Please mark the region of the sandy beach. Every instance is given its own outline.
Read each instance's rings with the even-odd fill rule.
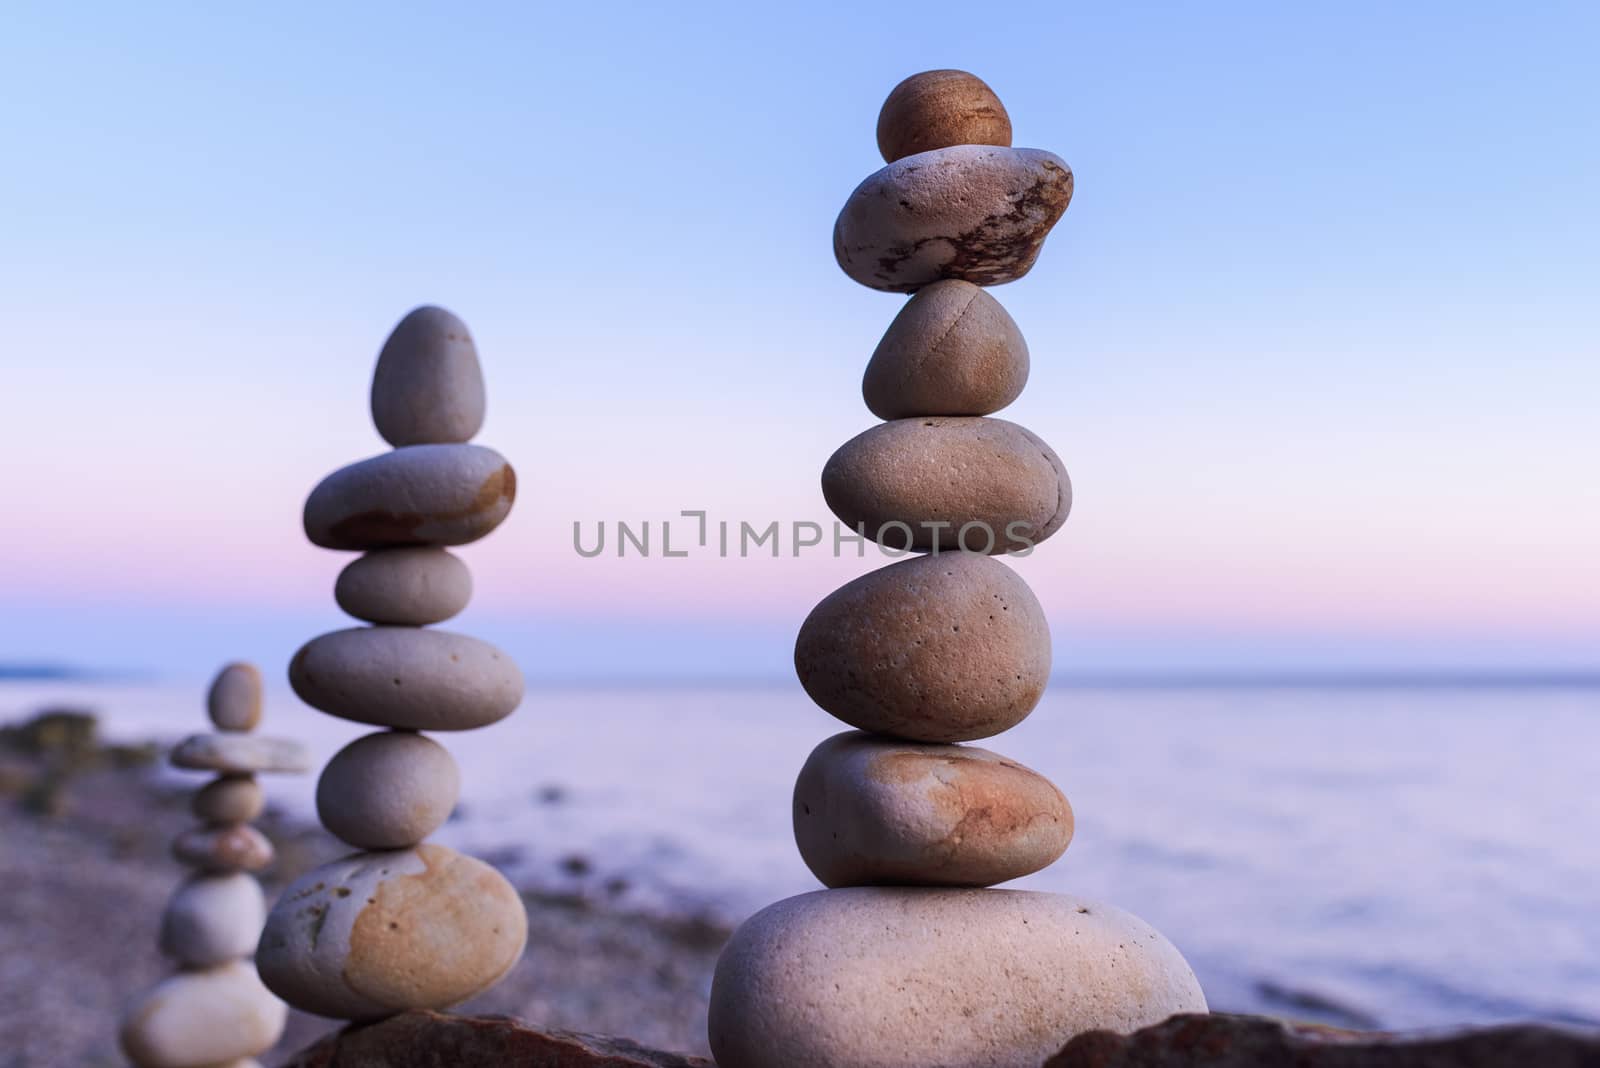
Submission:
[[[82,745],[56,737],[40,748],[35,737],[12,731],[0,738],[0,916],[0,1060],[4,1068],[123,1065],[114,1033],[124,999],[172,970],[155,949],[163,904],[183,873],[167,852],[172,836],[191,822],[186,793],[155,775],[159,754],[155,747]],[[654,1047],[704,1053],[706,1002],[712,968],[727,931],[718,923],[696,918],[663,918],[609,905],[603,898],[527,891],[529,934],[526,956],[502,984],[461,1011],[505,1013],[551,1027],[624,1035]],[[269,897],[278,893],[291,877],[348,850],[322,830],[270,808],[260,825],[278,849],[277,861],[262,877]],[[293,1012],[284,1039],[262,1062],[269,1068],[338,1025]]]

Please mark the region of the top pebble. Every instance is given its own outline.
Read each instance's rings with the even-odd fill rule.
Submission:
[[[207,700],[208,715],[215,726],[224,731],[245,732],[253,730],[261,721],[263,698],[261,674],[256,666],[246,662],[235,662],[224,667],[212,683]]]
[[[885,161],[890,163],[907,156],[941,148],[968,144],[1010,147],[1012,143],[1012,126],[1005,108],[993,90],[973,74],[957,70],[931,70],[907,78],[892,90],[881,109],[877,127],[877,143]]]
[[[371,407],[375,425],[384,439],[396,447],[419,444],[466,443],[483,427],[486,403],[484,381],[474,342],[465,324],[451,312],[435,306],[422,306],[407,314],[391,333],[380,354],[372,382]]]

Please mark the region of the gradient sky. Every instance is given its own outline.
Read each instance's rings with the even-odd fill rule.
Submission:
[[[1019,566],[1051,613],[1061,671],[1600,668],[1600,310],[1595,175],[1600,172],[1600,9],[1590,4],[1071,4],[1054,0],[985,14],[979,5],[392,5],[12,5],[0,30],[1,246],[0,661],[43,659],[201,675],[226,656],[283,662],[299,641],[341,623],[329,587],[344,557],[309,547],[298,529],[303,496],[327,470],[382,450],[365,407],[372,360],[392,323],[418,302],[448,305],[477,336],[491,391],[483,442],[504,451],[522,476],[518,509],[495,537],[465,550],[481,592],[459,627],[506,642],[533,677],[661,673],[782,676],[797,624],[816,599],[869,565],[851,558],[579,560],[570,526],[710,509],[713,520],[827,520],[816,478],[830,451],[874,421],[860,400],[859,373],[900,299],[851,284],[831,261],[831,221],[851,189],[876,167],[875,112],[893,83],[920,68],[961,66],[989,80],[1011,111],[1019,144],[1054,149],[1074,166],[1078,195],[1028,278],[995,290],[1030,340],[1033,380],[1006,416],[1051,441],[1073,474],[1078,503],[1066,529]]]

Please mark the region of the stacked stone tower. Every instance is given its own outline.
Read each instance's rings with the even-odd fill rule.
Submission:
[[[383,728],[351,743],[332,758],[319,779],[316,805],[324,827],[359,851],[309,873],[290,886],[269,915],[256,959],[264,982],[289,1003],[308,1012],[342,1019],[373,1019],[409,1009],[441,1009],[494,986],[520,958],[526,938],[526,914],[517,891],[492,866],[423,840],[446,821],[457,800],[461,773],[447,749],[426,734],[488,727],[511,713],[522,700],[523,679],[511,657],[482,640],[430,627],[459,613],[471,599],[472,579],[464,563],[445,549],[482,539],[506,518],[515,496],[515,475],[502,455],[470,442],[484,419],[485,390],[475,346],[463,322],[444,309],[422,306],[396,326],[380,353],[371,390],[372,418],[394,450],[333,472],[314,489],[304,507],[305,534],[318,547],[363,553],[339,574],[334,595],[342,610],[368,624],[320,636],[299,649],[289,668],[290,683],[303,701],[328,714]]]
[[[250,961],[266,914],[262,890],[254,874],[271,864],[274,854],[270,841],[251,825],[264,809],[264,795],[255,775],[266,772],[302,773],[310,769],[310,757],[298,742],[251,735],[263,715],[260,671],[247,662],[226,665],[214,681],[208,696],[208,714],[219,733],[190,736],[172,751],[170,761],[178,768],[214,772],[217,776],[193,796],[191,807],[200,825],[179,835],[172,848],[177,859],[196,870],[171,897],[161,921],[160,947],[181,970],[135,999],[124,1016],[119,1037],[124,1052],[138,1068],[190,1068],[197,1065],[253,1066],[253,1058],[271,1048],[283,1032],[286,1007],[264,987]]]
[[[823,496],[839,519],[889,547],[921,553],[852,581],[822,601],[802,625],[794,656],[800,681],[815,703],[856,729],[823,741],[801,770],[794,794],[794,832],[803,860],[829,889],[778,902],[738,929],[719,962],[712,990],[709,1038],[720,1068],[1037,1066],[1079,1031],[1132,1031],[1176,1012],[1205,1011],[1204,997],[1182,956],[1154,930],[1128,913],[1075,897],[987,888],[1039,870],[1061,856],[1072,837],[1073,813],[1050,781],[1002,755],[960,743],[1004,732],[1032,712],[1049,678],[1052,647],[1043,611],[1027,584],[996,555],[1031,551],[1064,523],[1072,498],[1066,471],[1051,448],[1023,427],[989,416],[1018,397],[1028,377],[1028,348],[1011,317],[985,289],[1026,275],[1072,196],[1072,172],[1051,152],[1011,148],[1010,118],[989,86],[962,71],[917,74],[894,88],[880,114],[877,140],[888,165],[864,181],[846,202],[833,231],[836,258],[847,276],[876,290],[910,294],[870,360],[862,383],[866,404],[883,422],[843,445],[823,469]]]

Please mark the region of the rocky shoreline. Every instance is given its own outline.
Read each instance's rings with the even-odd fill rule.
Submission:
[[[158,980],[169,968],[154,947],[162,906],[184,874],[169,852],[171,838],[191,822],[187,788],[156,772],[163,754],[159,745],[102,745],[92,715],[58,711],[0,731],[0,931],[0,1066],[30,1068],[70,1064],[93,1068],[124,1065],[116,1044],[116,1020],[131,992]],[[526,954],[502,984],[460,1008],[462,1012],[512,1015],[539,1027],[623,1035],[647,1046],[704,1055],[706,1006],[713,965],[729,931],[705,919],[662,917],[616,908],[594,898],[524,889],[530,932]],[[277,847],[276,861],[260,875],[269,899],[299,874],[350,850],[316,825],[289,817],[271,802],[258,825]],[[284,1038],[261,1062],[271,1068],[338,1027],[339,1023],[291,1011]]]

